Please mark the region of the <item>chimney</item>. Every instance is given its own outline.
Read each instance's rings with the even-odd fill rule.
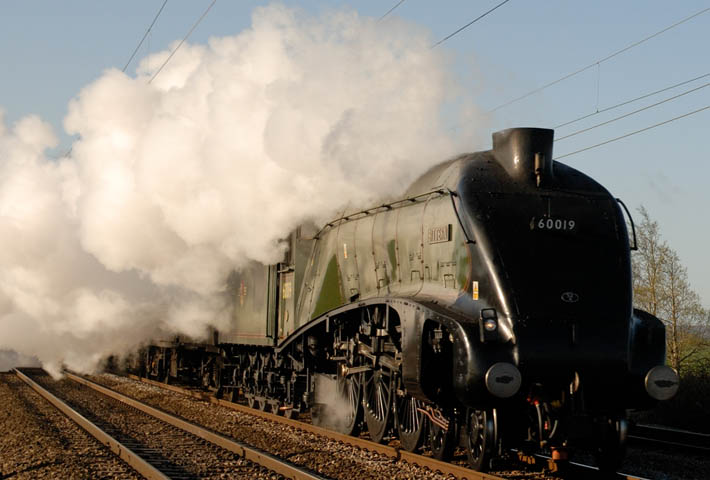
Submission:
[[[518,181],[532,184],[538,187],[543,186],[553,178],[553,165],[552,158],[554,130],[537,128],[512,128],[493,133],[493,153],[495,158],[505,169],[509,176]]]

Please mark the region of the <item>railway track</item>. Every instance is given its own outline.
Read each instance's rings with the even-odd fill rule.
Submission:
[[[156,406],[166,408],[154,399],[170,397],[183,399],[179,403],[195,406],[202,411],[226,412],[224,409],[205,408],[204,403],[191,401],[185,397],[191,397],[225,407],[232,411],[239,412],[238,422],[250,424],[249,417],[256,417],[265,422],[274,422],[285,425],[278,437],[292,429],[311,433],[323,439],[315,441],[325,449],[325,443],[334,441],[354,446],[363,453],[349,454],[353,457],[366,458],[365,463],[382,462],[369,454],[376,451],[375,455],[390,458],[394,466],[401,471],[403,475],[374,474],[356,465],[346,465],[337,455],[333,455],[332,461],[345,471],[354,472],[348,476],[333,476],[333,478],[393,478],[472,479],[528,479],[550,478],[549,475],[529,470],[510,473],[494,472],[498,475],[487,475],[472,471],[462,465],[442,463],[427,457],[412,454],[393,447],[373,443],[364,439],[345,436],[310,425],[301,421],[291,420],[255,410],[238,404],[218,399],[202,391],[159,383],[135,377],[131,380],[117,377],[102,377],[96,379],[102,382]],[[652,450],[662,450],[661,446],[670,444],[674,448],[686,450],[687,441],[678,436],[678,432],[657,427],[641,426],[646,428],[641,429],[637,427],[631,431],[632,437],[639,437],[639,433],[652,432],[643,440],[631,439],[635,442],[644,441],[660,447]],[[558,478],[618,478],[637,479],[642,477],[620,474],[602,477],[591,467],[570,463],[566,472],[559,472],[555,474]],[[547,466],[548,459],[541,456],[526,458],[537,465],[536,470],[540,471]],[[107,457],[93,459],[93,467],[102,471],[107,469]],[[261,475],[249,474],[241,478],[254,478],[258,477],[279,478],[274,472]],[[230,469],[225,478],[239,477],[239,470]],[[84,384],[92,384],[85,379],[71,375],[71,379]],[[222,431],[226,437],[233,434],[212,424],[212,429]],[[194,455],[200,456],[197,450],[181,456],[184,460]],[[166,389],[172,390],[182,395],[172,395],[160,394]],[[423,467],[417,471],[408,470],[410,465],[417,465]],[[688,432],[680,432],[687,438],[697,438]],[[190,419],[192,416],[179,412],[173,412]],[[254,425],[255,430],[261,430],[261,425]],[[295,478],[300,477],[283,474],[284,477]],[[173,474],[176,479],[186,475]],[[66,431],[66,425],[59,428],[62,432]],[[202,423],[199,419],[191,418],[196,423]],[[658,438],[657,431],[661,431],[662,439]],[[0,478],[4,478],[4,474],[14,472],[4,471]],[[656,478],[656,474],[650,474],[650,478]],[[119,448],[124,454],[128,450]],[[24,384],[16,380],[18,386]],[[47,420],[37,420],[45,424]],[[329,478],[328,474],[319,478]],[[220,412],[217,417],[226,415]],[[51,409],[48,403],[45,409]],[[47,418],[46,412],[41,418]],[[222,467],[229,466],[221,462]],[[701,434],[700,438],[708,438]],[[41,406],[42,401],[37,397]],[[686,478],[700,478],[692,476]],[[308,447],[304,445],[306,452]]]
[[[355,447],[365,451],[373,452],[393,459],[422,467],[431,471],[445,475],[452,476],[457,479],[478,480],[495,480],[505,478],[474,471],[462,466],[440,461],[388,446],[372,442],[368,440],[339,433],[297,420],[286,418],[235,403],[220,399],[202,392],[188,389],[173,385],[169,385],[132,375],[129,378],[163,388],[186,395],[250,415],[286,425]]]
[[[203,391],[162,383],[132,375],[128,375],[132,379],[150,385],[175,392],[249,415],[285,425],[343,443],[365,451],[373,452],[391,458],[396,461],[419,466],[432,472],[437,472],[449,478],[476,480],[488,480],[512,478],[543,478],[558,477],[576,479],[607,479],[646,480],[642,477],[619,473],[600,477],[600,472],[594,467],[572,462],[560,467],[544,456],[520,457],[525,463],[534,465],[538,470],[543,470],[538,477],[531,476],[530,472],[525,474],[518,471],[509,475],[491,475],[477,472],[459,464],[442,462],[432,458],[402,450],[391,446],[375,443],[365,439],[341,434],[294,419],[290,419],[217,398]]]
[[[69,375],[74,382],[56,383],[36,371],[26,374],[16,369],[16,374],[42,396],[90,433],[143,476],[150,479],[217,478],[289,478],[301,480],[321,480],[325,478],[269,454],[239,443],[223,436],[149,406],[94,383],[73,375]]]
[[[109,479],[136,480],[142,477],[101,443],[54,407],[13,373],[0,373],[0,440],[0,479],[96,478]]]
[[[710,453],[710,434],[706,434],[658,426],[646,425],[637,425],[631,427],[628,439],[634,444],[646,446],[656,447],[664,449],[676,449],[682,451],[688,451],[702,453]]]

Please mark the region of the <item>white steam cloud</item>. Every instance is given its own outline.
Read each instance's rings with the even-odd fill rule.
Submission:
[[[32,357],[28,357],[11,350],[0,350],[0,372],[6,372],[18,366],[33,367],[37,367],[41,366],[37,358]]]
[[[0,348],[38,358],[55,371],[61,363],[82,371],[92,370],[104,355],[125,353],[147,339],[171,331],[200,336],[208,324],[223,325],[225,308],[219,298],[229,272],[253,260],[265,263],[279,262],[284,250],[280,241],[301,222],[323,222],[346,204],[361,205],[400,193],[417,175],[459,149],[440,124],[441,108],[455,87],[442,52],[429,49],[430,39],[422,30],[393,18],[384,24],[351,12],[332,12],[315,19],[281,5],[255,10],[252,27],[236,36],[212,39],[207,46],[185,44],[152,83],[147,83],[168,55],[167,50],[144,60],[135,78],[110,69],[71,100],[64,128],[78,138],[69,157],[56,161],[44,155],[57,142],[51,128],[38,117],[26,117],[10,127],[0,117]]]

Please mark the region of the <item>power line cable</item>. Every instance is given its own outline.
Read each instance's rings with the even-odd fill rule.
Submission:
[[[205,11],[197,21],[196,21],[188,32],[168,57],[153,75],[148,82],[150,84],[157,76],[167,64],[177,51],[188,38],[205,17],[214,5],[217,0],[213,0]],[[146,33],[126,65],[123,70],[124,72],[142,43],[145,39],[167,2],[167,0],[165,1],[161,8],[148,29]],[[73,149],[73,144],[64,156],[68,157],[71,153]]]
[[[534,89],[523,95],[501,104],[486,113],[492,113],[500,109],[526,98],[583,72],[595,66],[613,58],[620,54],[644,43],[649,40],[662,34],[706,12],[710,11],[710,6],[652,34],[596,61],[593,62],[588,65],[561,77],[540,87]]]
[[[209,12],[216,2],[218,0],[213,0],[201,16],[193,25],[177,46],[172,51],[167,58],[150,79],[148,82],[150,84],[158,75],[167,64],[182,45],[189,37],[195,29],[201,22]]]
[[[383,15],[378,19],[378,22],[381,21],[397,8],[406,0],[401,0],[391,8]]]
[[[153,27],[168,1],[169,0],[165,0],[155,16],[152,22],[148,28],[140,41],[131,55],[129,59],[123,68],[121,72],[125,72],[127,68],[130,64],[145,40],[151,31]]]
[[[588,147],[553,158],[553,160],[558,160],[570,156],[620,140],[637,134],[672,122],[698,113],[708,109],[710,109],[710,105],[707,106],[670,119],[623,135]]]
[[[580,117],[574,119],[558,125],[554,126],[555,129],[560,128],[608,111],[660,93],[685,85],[706,77],[710,76],[710,72],[705,74],[661,89],[660,89],[623,102],[619,103]]]
[[[430,48],[434,48],[457,34],[470,26],[486,16],[506,3],[511,0],[505,0],[500,3],[467,24],[450,34],[445,37],[431,46]]]
[[[697,87],[674,96],[628,113],[609,120],[577,131],[556,139],[555,138],[555,143],[580,134],[611,123],[641,112],[665,103],[710,86],[710,82]]]
[[[151,31],[161,13],[166,5],[168,0],[164,0],[164,1],[154,18],[128,60],[122,69],[124,73],[132,61],[145,40]],[[69,157],[74,149],[72,144],[64,155],[64,157]]]

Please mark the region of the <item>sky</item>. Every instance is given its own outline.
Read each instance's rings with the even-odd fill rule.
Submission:
[[[444,123],[459,131],[471,128],[471,150],[490,148],[491,132],[515,126],[553,127],[636,97],[709,73],[710,10],[606,61],[610,55],[710,6],[707,1],[537,1],[512,0],[435,48],[444,50],[449,67],[457,79],[449,96],[450,109],[443,109]],[[48,153],[59,158],[71,148],[74,139],[63,131],[69,102],[111,68],[122,70],[164,0],[111,2],[28,0],[3,2],[0,18],[0,54],[4,66],[0,79],[0,105],[8,126],[33,113],[52,125],[60,143]],[[637,208],[643,205],[660,225],[662,235],[687,267],[689,280],[707,308],[710,304],[710,258],[705,251],[710,237],[710,187],[710,149],[707,145],[710,131],[710,108],[647,131],[560,160],[594,177],[628,205],[638,221]],[[432,45],[498,4],[500,0],[435,2],[407,0],[379,22],[405,21],[415,25],[429,37]],[[639,130],[710,105],[710,86],[635,115],[555,143],[556,157]],[[140,60],[168,48],[185,35],[211,2],[207,0],[169,0],[126,73],[134,76]],[[218,0],[187,41],[201,46],[211,38],[234,35],[250,27],[253,9],[268,2]],[[352,10],[362,17],[381,18],[397,1],[326,2],[317,1],[281,1],[314,16],[330,10]],[[708,83],[710,76],[556,130],[557,138]],[[459,101],[472,102],[479,111],[488,112],[487,121],[471,123],[452,113]],[[503,108],[499,106],[589,65],[593,67]]]

